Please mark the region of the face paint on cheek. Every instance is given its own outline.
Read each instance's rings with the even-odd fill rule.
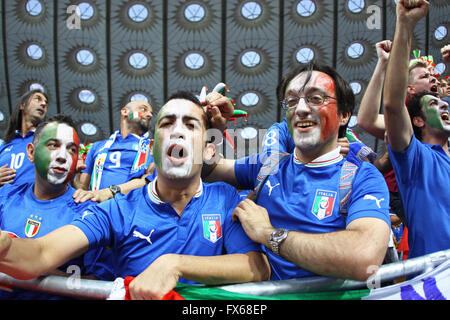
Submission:
[[[157,167],[161,170],[162,166],[162,141],[160,132],[157,130],[156,129],[153,145],[153,155],[154,161]]]
[[[141,118],[142,117],[142,113],[140,112],[133,112],[129,114],[129,118],[130,120],[137,119]]]
[[[49,166],[51,159],[51,151],[47,149],[46,145],[48,141],[56,137],[57,129],[57,124],[49,124],[41,131],[41,136],[37,145],[35,149],[34,160],[36,169],[39,176],[45,180],[47,180],[47,175]]]
[[[334,135],[338,131],[339,127],[339,120],[337,114],[337,107],[335,99],[329,99],[327,104],[323,106],[319,107],[319,111],[318,111],[321,123],[321,141],[327,140]],[[327,96],[334,97],[336,96],[335,91],[335,84],[333,79],[328,75],[322,72],[318,72],[313,74],[311,81],[313,86],[321,89]]]
[[[291,117],[292,117],[291,113],[288,109],[286,112],[286,116],[288,128],[290,134],[293,139],[293,129],[291,121]]]
[[[424,96],[421,100],[422,107],[426,117],[426,123],[431,127],[436,129],[443,130],[444,128],[443,123],[441,119],[439,111],[434,107],[429,104],[436,98],[432,98],[428,96]]]
[[[336,108],[330,104],[320,107],[319,111],[319,115],[321,123],[321,141],[327,140],[338,132],[339,128],[339,120],[337,116]]]
[[[78,160],[78,150],[75,154],[71,154],[72,162],[67,178],[65,181],[66,183],[70,182],[76,171],[77,164]],[[73,140],[77,147],[78,149],[79,143],[79,139],[76,131],[72,127],[72,132]]]

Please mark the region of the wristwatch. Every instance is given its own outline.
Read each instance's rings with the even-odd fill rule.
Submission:
[[[281,243],[286,239],[288,234],[288,230],[283,228],[279,228],[272,232],[271,236],[270,237],[269,242],[271,246],[271,251],[276,254],[279,255],[279,248]]]
[[[121,193],[121,188],[117,185],[110,185],[109,188],[111,191],[113,195],[113,198],[117,193]]]

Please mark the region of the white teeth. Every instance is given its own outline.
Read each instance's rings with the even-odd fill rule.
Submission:
[[[315,124],[312,122],[301,122],[303,123],[299,123],[298,122],[297,127],[307,127],[312,126]]]

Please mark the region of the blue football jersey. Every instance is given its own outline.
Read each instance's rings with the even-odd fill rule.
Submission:
[[[0,189],[0,229],[20,238],[39,238],[60,227],[69,224],[77,216],[82,216],[85,209],[92,205],[92,201],[78,204],[74,202],[72,196],[76,190],[69,186],[66,192],[58,198],[44,201],[38,199],[34,196],[33,189],[34,183],[18,186],[6,185]],[[91,250],[84,255],[74,259],[59,267],[59,270],[71,274],[76,271],[80,271],[80,275],[93,275],[102,280],[113,280],[113,276],[110,265],[110,254],[102,248],[101,249]],[[19,289],[15,289],[13,293],[8,293],[0,290],[0,299],[60,299],[64,297],[55,296],[35,291],[28,291]]]
[[[33,141],[34,131],[29,131],[24,138],[20,133],[16,132],[16,137],[10,142],[6,144],[1,145],[0,150],[0,166],[8,165],[8,168],[12,168],[16,170],[16,175],[12,184],[16,185],[20,185],[31,182],[35,182],[34,166],[28,159],[26,149],[27,145]]]
[[[339,205],[339,182],[344,159],[337,150],[322,156],[307,164],[303,164],[292,154],[280,163],[277,172],[269,176],[267,180],[261,189],[257,204],[263,206],[268,211],[272,225],[276,228],[284,228],[297,231],[311,233],[324,233],[344,230],[349,223],[357,218],[374,217],[383,220],[390,226],[389,212],[389,195],[386,184],[382,176],[374,166],[366,161],[362,163],[353,181],[352,193],[347,204],[347,216],[340,214]],[[272,270],[271,280],[277,280],[310,276],[315,274],[298,267],[294,264],[274,254],[264,246],[262,246],[269,259]],[[258,155],[253,155],[235,163],[235,173],[240,186],[246,189],[253,189],[258,183],[257,177],[262,164]]]
[[[148,153],[145,166],[132,174],[131,169],[135,160],[139,147],[139,139],[136,135],[130,134],[124,139],[119,132],[114,142],[108,150],[104,165],[99,189],[107,188],[111,185],[118,185],[126,182],[134,178],[138,178],[145,174],[145,171],[153,161],[153,157]],[[86,157],[85,163],[87,167],[82,171],[92,176],[94,173],[95,160],[98,154],[102,152],[100,149],[104,146],[107,140],[104,140],[93,143]]]
[[[419,142],[414,135],[409,146],[404,152],[394,152],[389,145],[389,154],[394,170],[404,209],[408,229],[409,257],[416,257],[450,248],[450,210],[447,202],[450,196],[449,188],[450,184],[450,158],[440,145],[435,145]]]
[[[91,248],[99,245],[110,246],[113,251],[117,276],[123,277],[130,276],[137,276],[149,266],[159,256],[170,253],[203,256],[214,256],[223,254],[244,253],[251,251],[260,251],[260,247],[248,238],[239,223],[232,221],[232,212],[240,200],[236,190],[225,183],[201,184],[196,194],[186,206],[180,217],[170,204],[160,201],[156,191],[154,181],[123,196],[120,195],[89,210],[94,214],[85,215],[84,219],[78,219],[72,223],[81,229],[89,240]],[[180,279],[181,282],[193,283],[185,279]]]

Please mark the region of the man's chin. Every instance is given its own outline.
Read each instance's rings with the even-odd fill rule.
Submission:
[[[313,148],[317,146],[319,142],[319,140],[315,135],[311,135],[305,136],[305,135],[301,137],[296,136],[295,138],[294,136],[294,143],[297,148],[302,149],[308,149]]]
[[[164,175],[168,178],[172,180],[185,179],[190,178],[191,171],[190,169],[183,166],[181,167],[172,167],[164,171]]]

